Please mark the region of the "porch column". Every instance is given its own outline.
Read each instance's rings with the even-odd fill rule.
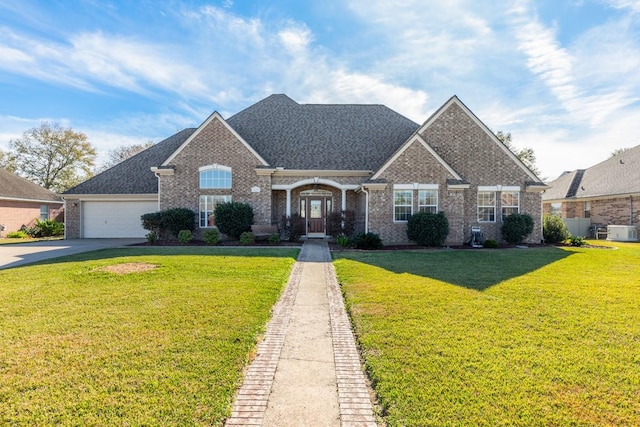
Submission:
[[[342,193],[342,200],[341,209],[342,211],[346,211],[346,191],[348,191],[344,188],[341,189]]]
[[[286,189],[286,216],[289,217],[291,216],[291,189]]]

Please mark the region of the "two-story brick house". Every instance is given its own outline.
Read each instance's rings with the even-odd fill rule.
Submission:
[[[309,238],[326,236],[326,220],[328,212],[349,210],[356,213],[358,231],[378,233],[386,244],[408,243],[405,223],[411,214],[420,211],[444,212],[450,223],[449,244],[461,244],[469,238],[472,226],[480,226],[486,238],[500,240],[500,227],[504,216],[514,212],[529,213],[535,220],[535,229],[528,240],[537,243],[542,239],[540,192],[547,188],[455,95],[420,126],[383,105],[333,105],[299,104],[284,95],[272,95],[225,120],[220,114],[214,113],[196,129],[186,129],[66,192],[67,237],[119,237],[144,236],[139,217],[143,213],[175,207],[187,207],[198,213],[198,231],[213,227],[212,214],[217,203],[233,200],[252,204],[257,224],[278,224],[283,216],[298,214],[306,218],[306,234]]]

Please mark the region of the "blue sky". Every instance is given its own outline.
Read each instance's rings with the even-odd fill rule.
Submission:
[[[227,117],[273,93],[285,93],[300,103],[382,103],[421,124],[454,93],[492,129],[512,133],[515,146],[534,148],[543,177],[554,179],[564,170],[589,167],[607,158],[614,149],[640,145],[640,0],[523,0],[505,1],[354,0],[194,1],[160,0],[122,1],[0,0],[0,149],[5,149],[9,141],[43,121],[54,121],[86,133],[104,161],[107,151],[121,145],[161,140],[186,127],[198,127],[214,110]]]

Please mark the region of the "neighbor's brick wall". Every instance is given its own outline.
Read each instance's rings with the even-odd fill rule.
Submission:
[[[629,197],[621,198],[614,198],[597,200],[591,201],[591,220],[592,224],[631,225],[638,225],[640,222],[640,195],[633,197],[633,219],[631,216],[632,201]]]
[[[0,224],[5,225],[5,230],[0,233],[5,237],[7,233],[19,230],[24,225],[31,227],[35,225],[36,219],[40,219],[40,207],[45,204],[49,206],[49,219],[55,219],[59,222],[62,222],[63,205],[59,204],[19,201],[4,200],[0,202]]]
[[[254,208],[254,224],[271,224],[272,219],[271,208],[271,180],[269,176],[258,176],[256,171],[259,161],[250,150],[241,143],[219,119],[214,119],[180,152],[176,156],[171,162],[175,167],[175,174],[171,176],[160,176],[160,210],[178,207],[185,207],[199,213],[199,195],[231,195],[233,201],[248,203]],[[232,189],[199,189],[199,167],[213,164],[225,165],[232,168]],[[255,193],[251,192],[252,187],[259,187],[261,192]]]

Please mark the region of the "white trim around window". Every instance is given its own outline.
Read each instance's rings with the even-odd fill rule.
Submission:
[[[515,213],[518,214],[520,213],[520,191],[505,191],[504,188],[501,194],[501,215],[503,223],[505,218],[510,215]]]
[[[480,190],[486,187],[478,187],[477,200],[477,218],[478,222],[496,222],[496,192],[492,191]]]
[[[394,209],[393,214],[393,222],[407,222],[409,217],[413,214],[413,189],[407,190],[409,189],[395,190],[394,188],[393,195],[393,205]]]
[[[232,202],[232,195],[200,195],[199,202],[199,228],[206,228],[215,227],[214,214],[215,208],[217,204],[221,203]]]
[[[418,212],[438,213],[438,189],[422,189],[418,191]]]

